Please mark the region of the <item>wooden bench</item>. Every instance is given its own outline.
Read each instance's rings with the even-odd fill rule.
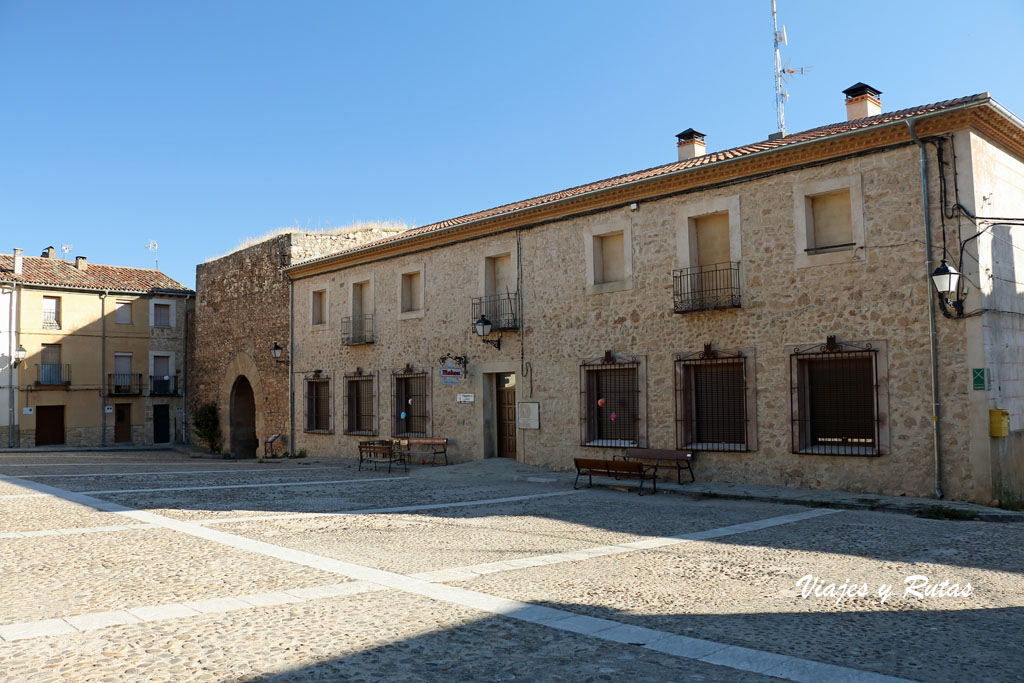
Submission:
[[[395,452],[411,459],[418,457],[431,456],[431,465],[437,465],[437,456],[443,456],[445,466],[448,464],[447,457],[447,450],[448,438],[419,437],[411,437],[392,440]]]
[[[359,442],[359,464],[358,468],[360,471],[364,462],[373,462],[375,470],[378,463],[388,463],[388,471],[390,474],[393,463],[402,463],[407,472],[407,463],[404,455],[395,451],[392,446],[391,442],[382,440],[376,441],[367,441]]]
[[[686,451],[662,449],[628,448],[623,450],[622,456],[617,456],[628,462],[653,460],[656,467],[664,463],[674,463],[677,470],[677,483],[681,485],[681,473],[684,469],[688,471],[691,477],[691,483],[696,480],[691,466],[693,457],[692,452]]]
[[[643,495],[643,485],[649,472],[652,473],[652,493],[656,493],[656,477],[657,465],[651,466],[635,461],[594,459],[588,458],[573,458],[577,473],[573,488],[578,490],[578,482],[581,475],[588,475],[588,486],[592,486],[592,475],[603,476],[616,479],[623,478],[639,479],[640,483],[637,490],[639,495]]]

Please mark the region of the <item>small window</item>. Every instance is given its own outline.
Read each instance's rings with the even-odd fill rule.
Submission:
[[[153,307],[154,317],[153,325],[157,327],[171,327],[171,308],[170,304],[160,303],[155,303]]]
[[[594,262],[594,284],[602,284],[622,281],[626,279],[625,266],[624,236],[622,232],[594,236],[593,252]]]
[[[392,375],[392,396],[393,400],[392,413],[392,435],[396,437],[424,437],[428,435],[429,417],[429,402],[427,372],[415,372],[408,368]]]
[[[739,354],[733,355],[715,351],[708,346],[702,352],[678,356],[675,363],[676,448],[709,451],[741,451],[750,450],[749,438],[751,417],[748,413],[747,359]]]
[[[306,432],[323,433],[333,433],[331,401],[331,383],[329,378],[317,378],[315,379],[307,379],[305,383],[306,391]]]
[[[420,272],[406,273],[401,275],[401,313],[407,313],[416,312],[422,310],[422,278]]]
[[[580,367],[580,392],[581,446],[632,447],[642,446],[645,439],[646,424],[641,414],[641,399],[640,362],[617,362],[607,353],[604,359],[584,363]]]
[[[117,300],[116,303],[115,322],[118,324],[132,324],[132,300]]]
[[[825,345],[793,350],[791,357],[791,392],[793,399],[793,451],[799,453],[834,455],[880,455],[880,429],[878,351],[870,344],[838,343],[830,336]]]
[[[56,297],[44,296],[42,300],[42,327],[45,329],[61,329],[61,301],[60,297]]]
[[[345,404],[346,408],[345,429],[345,434],[373,435],[377,433],[376,424],[376,375],[364,374],[345,375]]]
[[[807,215],[810,223],[808,253],[819,253],[823,250],[840,249],[852,249],[855,245],[853,233],[850,194],[849,188],[823,194],[807,197]]]
[[[312,310],[311,325],[321,325],[327,323],[327,293],[325,289],[312,292]]]

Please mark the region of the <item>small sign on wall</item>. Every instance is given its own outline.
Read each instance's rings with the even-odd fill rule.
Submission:
[[[459,385],[462,381],[464,374],[464,369],[458,365],[450,358],[446,363],[439,368],[439,374],[442,384],[452,386]]]
[[[517,425],[519,429],[539,429],[539,402],[521,402],[517,404]]]
[[[457,403],[473,403],[475,400],[475,394],[469,393],[461,393],[457,395]]]
[[[104,408],[104,413],[110,414],[114,412],[114,406],[110,405],[105,405]]]
[[[990,374],[988,368],[974,368],[972,370],[973,390],[988,390],[990,387]]]
[[[34,413],[34,409],[33,407],[25,406],[27,407],[23,407],[23,414],[26,415],[33,415]]]

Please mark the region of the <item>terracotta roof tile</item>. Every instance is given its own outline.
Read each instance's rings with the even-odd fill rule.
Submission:
[[[164,290],[188,294],[191,290],[157,270],[89,263],[84,271],[75,267],[74,263],[62,259],[24,256],[22,272],[19,276],[13,273],[13,254],[0,254],[0,281],[94,290],[106,290],[125,293],[148,293],[154,290]]]
[[[662,165],[597,181],[415,228],[378,240],[330,254],[297,262],[287,270],[311,263],[330,259],[340,254],[368,250],[401,240],[574,197],[588,193],[704,166],[761,152],[886,124],[904,119],[986,99],[988,93],[983,93],[876,115],[860,119],[835,123],[788,135],[782,138],[757,142],[703,155],[695,158]]]

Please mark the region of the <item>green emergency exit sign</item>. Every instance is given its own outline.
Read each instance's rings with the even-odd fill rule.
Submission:
[[[972,368],[973,390],[985,390],[989,389],[989,370],[986,368]]]

